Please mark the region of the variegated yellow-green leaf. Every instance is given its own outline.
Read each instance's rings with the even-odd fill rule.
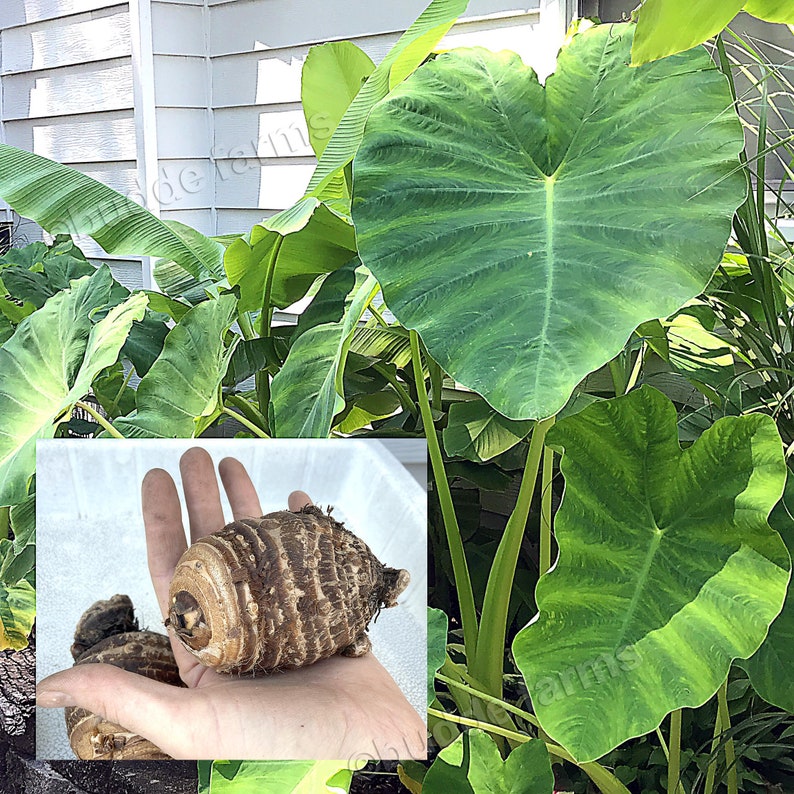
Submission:
[[[781,440],[772,418],[758,414],[720,419],[686,450],[679,448],[675,405],[655,389],[645,386],[620,398],[599,402],[560,422],[548,432],[547,443],[562,453],[561,468],[567,488],[554,523],[560,559],[537,584],[538,619],[520,631],[513,644],[513,654],[529,689],[535,712],[545,732],[581,762],[596,760],[627,739],[652,731],[671,710],[704,704],[724,682],[733,659],[750,657],[759,647],[783,604],[790,575],[791,560],[780,536],[766,521],[783,490],[786,474]]]
[[[26,647],[28,643],[28,638],[34,622],[36,601],[34,587],[24,579],[12,585],[0,584],[0,651],[10,649],[16,650]]]
[[[35,468],[35,441],[40,438],[53,438],[57,424],[66,419],[75,402],[85,396],[98,373],[115,362],[134,321],[142,319],[147,302],[146,295],[137,294],[112,309],[101,321],[93,324],[90,317],[96,310],[105,307],[110,297],[112,277],[106,265],[92,275],[73,281],[70,289],[62,291],[50,298],[42,308],[20,322],[14,334],[0,350],[0,504],[14,504],[23,500],[27,493],[27,484]]]
[[[541,87],[534,72],[513,53],[470,49],[450,51],[421,67],[372,110],[354,165],[353,215],[361,259],[381,283],[387,305],[404,326],[418,330],[432,357],[457,381],[482,395],[499,412],[511,419],[545,418],[560,410],[584,376],[614,358],[641,321],[668,316],[703,289],[720,260],[729,235],[733,212],[745,197],[745,177],[736,169],[743,138],[727,84],[703,48],[635,69],[628,67],[633,25],[594,26],[575,35],[559,56],[556,73]]]

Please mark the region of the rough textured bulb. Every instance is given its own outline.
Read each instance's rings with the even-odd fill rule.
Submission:
[[[83,615],[78,623],[71,651],[76,665],[94,663],[110,664],[164,683],[183,686],[168,636],[148,631],[139,631],[132,604],[127,595],[115,595],[109,600],[96,602]],[[164,760],[172,758],[150,741],[85,709],[72,707],[65,710],[66,723],[70,744],[77,757],[83,760]]]
[[[381,608],[396,606],[396,599],[411,579],[407,571],[385,567],[364,542],[319,508],[310,505],[297,512],[282,511],[231,523],[218,532],[199,539],[181,557],[170,586],[170,613],[166,623],[201,664],[227,673],[300,668],[337,653],[359,657],[371,649],[366,627]]]

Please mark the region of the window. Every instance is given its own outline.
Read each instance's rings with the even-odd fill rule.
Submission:
[[[9,222],[0,222],[0,255],[4,254],[11,248],[12,224]]]

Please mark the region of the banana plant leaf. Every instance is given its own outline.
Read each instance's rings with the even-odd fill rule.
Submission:
[[[239,338],[235,336],[233,343],[226,348],[223,338],[236,316],[236,297],[227,293],[216,300],[208,300],[191,309],[169,333],[165,339],[162,353],[142,379],[137,389],[135,413],[114,422],[114,426],[126,437],[177,437],[188,438],[199,435],[205,424],[217,414],[220,386]]]
[[[362,140],[366,120],[374,105],[417,68],[427,57],[467,7],[469,0],[433,0],[426,9],[406,31],[371,74],[348,107],[325,147],[307,188],[307,193],[317,196],[322,195],[324,189],[353,159]]]
[[[782,494],[786,473],[781,440],[772,418],[758,414],[720,419],[686,450],[679,448],[675,405],[655,389],[645,386],[622,397],[597,403],[551,428],[546,443],[562,453],[561,468],[566,483],[564,499],[554,521],[559,557],[555,567],[536,586],[539,617],[519,632],[513,643],[513,654],[530,692],[535,712],[545,732],[581,762],[596,760],[626,740],[654,730],[669,711],[703,705],[725,680],[732,660],[749,657],[758,649],[783,604],[792,565],[782,537],[766,523],[770,511]]]
[[[333,132],[337,128],[349,106],[361,89],[362,85],[374,70],[375,65],[369,56],[351,41],[335,41],[312,47],[309,51],[301,72],[301,102],[306,120],[311,145],[317,157],[321,156]]]
[[[50,233],[85,234],[91,237],[109,254],[161,257],[174,262],[197,278],[211,274],[222,278],[222,246],[187,226],[174,222],[162,221],[140,205],[114,190],[76,170],[32,153],[0,143],[0,195],[18,214],[33,220]]]
[[[354,165],[353,215],[361,257],[382,285],[385,301],[402,325],[418,330],[432,357],[458,382],[482,395],[500,413],[515,420],[553,416],[566,403],[577,383],[617,355],[640,322],[670,315],[704,288],[722,257],[734,212],[747,190],[737,159],[744,142],[727,83],[703,48],[635,69],[628,67],[633,25],[603,25],[578,32],[560,53],[556,72],[541,86],[534,72],[513,53],[493,53],[479,48],[450,51],[423,66],[372,110]]]
[[[513,750],[503,762],[495,741],[483,730],[472,729],[463,733],[451,744],[443,749],[428,770],[422,785],[422,794],[524,794],[553,794],[554,779],[547,749],[543,740],[532,739]]]
[[[286,360],[271,384],[271,426],[275,435],[282,437],[327,437],[330,433],[333,418],[344,406],[343,372],[351,337],[358,322],[378,289],[377,280],[355,260],[328,276],[309,307],[301,317]]]
[[[93,324],[90,316],[109,302],[113,279],[106,265],[93,274],[72,282],[72,286],[49,299],[42,308],[22,321],[13,336],[0,348],[0,416],[4,417],[0,435],[0,504],[14,504],[23,500],[27,493],[27,483],[35,468],[35,443],[38,438],[52,438],[59,423],[68,419],[71,409],[87,392],[98,373],[115,362],[134,322],[142,318],[147,302],[146,295],[137,294],[109,311],[103,319]]]

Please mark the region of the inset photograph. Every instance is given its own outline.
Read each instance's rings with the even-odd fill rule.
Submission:
[[[392,452],[405,442],[390,440],[179,440],[40,441],[37,447],[37,581],[37,757],[43,759],[132,760],[180,758],[293,759],[366,761],[426,757],[426,541],[427,501],[421,464],[412,473]]]

